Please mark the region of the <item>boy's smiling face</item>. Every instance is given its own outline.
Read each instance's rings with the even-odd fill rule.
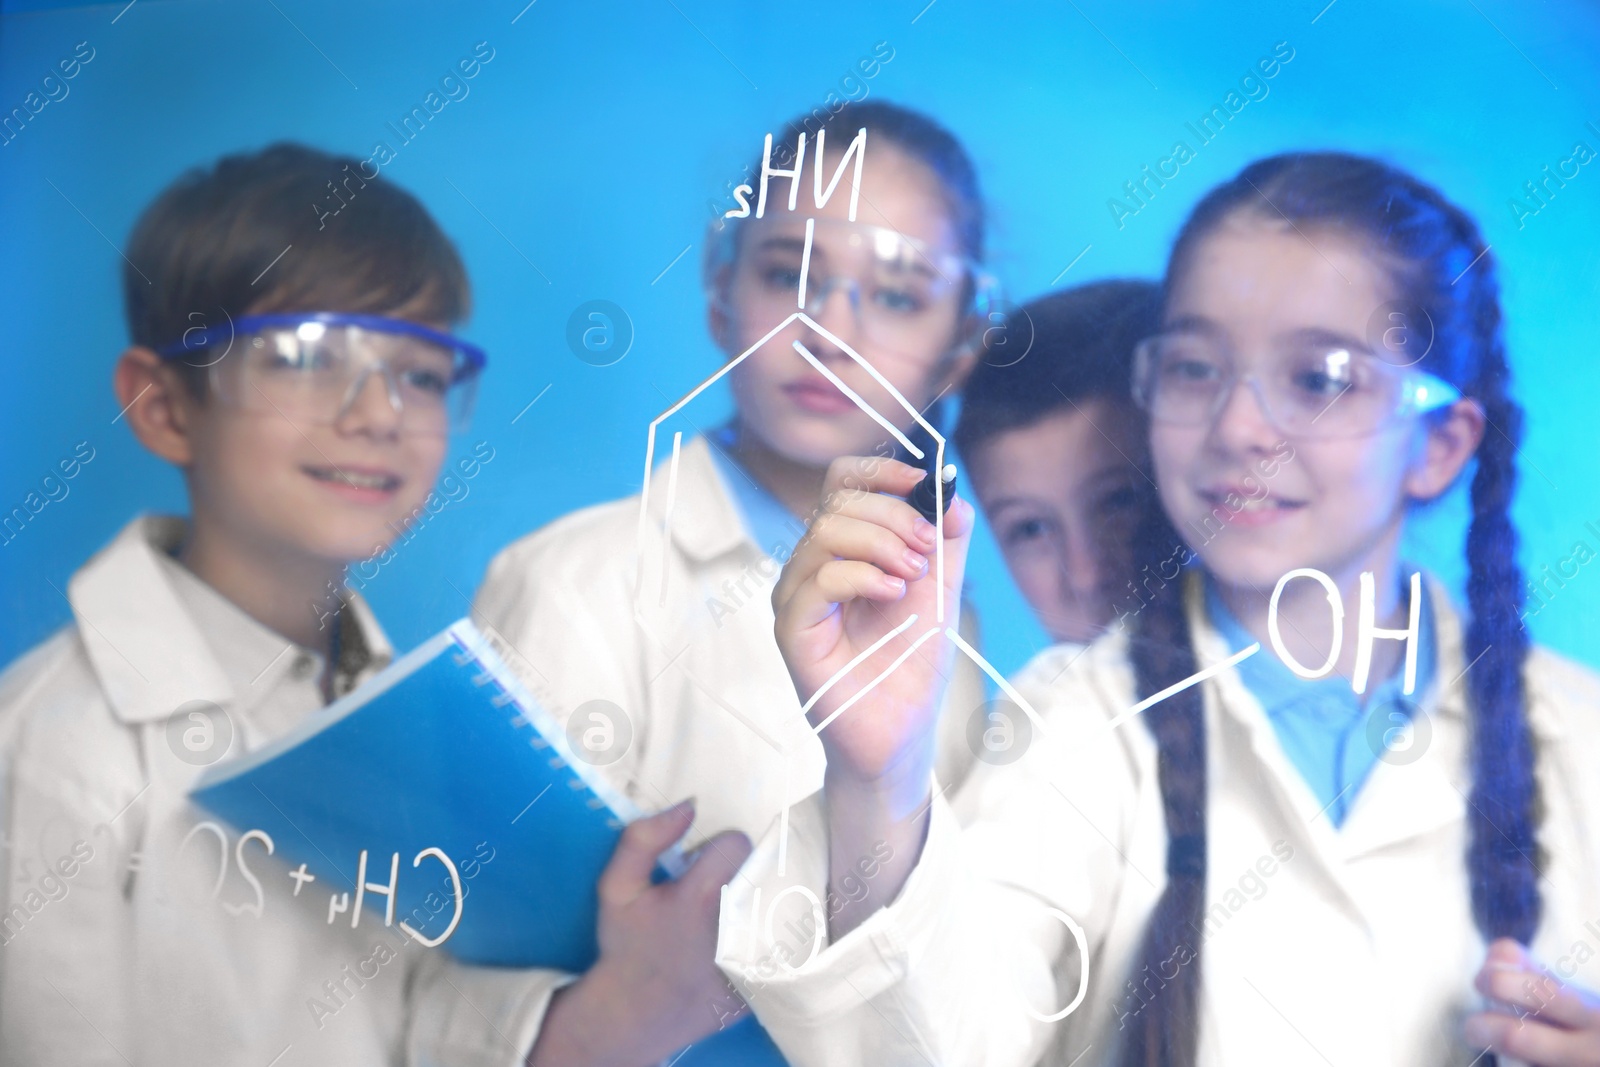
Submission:
[[[467,317],[471,288],[458,252],[417,199],[383,179],[362,179],[361,194],[332,225],[318,225],[304,208],[360,162],[281,142],[260,151],[229,156],[180,177],[144,210],[130,235],[123,282],[131,343],[117,361],[112,381],[124,423],[143,447],[182,471],[188,490],[190,523],[175,560],[275,634],[331,659],[339,630],[327,621],[349,599],[342,588],[346,567],[385,551],[425,506],[467,397],[455,370],[478,360],[463,346],[349,317],[374,316],[439,329]],[[238,335],[222,350],[194,325],[218,326],[224,314]],[[239,328],[241,318],[273,315],[273,319]],[[323,696],[332,696],[331,670],[324,672]]]
[[[196,409],[191,427],[197,452],[188,470],[197,513],[203,507],[236,537],[331,561],[349,562],[366,558],[384,549],[407,525],[432,488],[449,444],[447,437],[399,432],[399,415],[390,407],[381,376],[369,377],[348,413],[336,424],[297,424],[278,414],[234,409],[213,402]]]
[[[301,558],[340,566],[378,554],[403,532],[433,487],[448,448],[447,436],[403,430],[401,416],[390,404],[382,374],[372,374],[341,418],[306,420],[256,404],[246,408],[211,393],[199,399],[181,388],[174,391],[173,402],[188,445],[185,467],[195,519],[254,555],[270,559]],[[407,318],[403,308],[392,317]]]

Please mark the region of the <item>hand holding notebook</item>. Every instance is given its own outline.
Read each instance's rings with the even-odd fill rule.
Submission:
[[[532,1060],[540,1064],[659,1061],[669,1059],[686,1045],[714,1034],[676,1062],[684,1064],[765,1062],[748,1058],[746,1042],[765,1043],[765,1035],[752,1021],[720,1035],[749,1011],[714,963],[721,889],[751,852],[751,842],[738,831],[716,835],[692,857],[688,870],[672,883],[651,885],[651,866],[656,853],[685,832],[693,818],[692,801],[630,824],[598,885],[600,958],[592,969],[554,998]],[[618,1026],[618,1010],[624,1011],[628,1026]]]
[[[461,620],[271,745],[209,769],[192,798],[242,829],[268,835],[274,863],[304,866],[315,878],[306,891],[328,894],[328,923],[390,925],[469,964],[553,968],[585,976],[559,995],[550,1012],[579,1013],[599,1003],[623,1004],[631,1014],[661,1007],[659,1025],[610,1025],[596,1040],[635,1030],[680,1045],[710,1032],[679,1064],[783,1062],[754,1021],[731,1027],[739,1008],[713,964],[718,891],[749,852],[742,835],[721,834],[690,864],[674,844],[693,820],[692,808],[682,805],[649,819],[595,770],[470,620]],[[494,850],[495,862],[461,871],[484,843]],[[685,959],[704,960],[704,969],[683,980]],[[703,910],[704,923],[685,920]]]

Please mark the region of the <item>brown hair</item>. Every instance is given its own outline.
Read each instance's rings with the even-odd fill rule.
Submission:
[[[962,455],[969,456],[988,439],[1006,431],[1029,426],[1060,410],[1071,410],[1076,403],[1105,398],[1122,403],[1136,415],[1130,385],[1133,348],[1160,327],[1161,289],[1155,281],[1101,280],[1048,294],[1008,314],[1005,331],[986,331],[979,361],[962,389],[960,416],[952,438]],[[1013,350],[1026,345],[1025,353],[1019,357]]]
[[[453,244],[415,197],[378,175],[375,164],[290,143],[278,143],[256,152],[225,156],[208,168],[195,168],[175,180],[141,213],[128,244],[123,279],[125,311],[132,343],[158,350],[180,342],[195,327],[225,328],[227,322],[247,314],[274,311],[390,312],[403,308],[418,320],[449,324],[462,320],[470,309],[470,290],[463,264]],[[202,360],[183,360],[185,377],[200,394],[205,376],[193,374]]]
[[[1538,778],[1535,748],[1525,713],[1524,665],[1530,638],[1519,620],[1524,596],[1511,508],[1516,481],[1515,453],[1522,434],[1522,410],[1513,398],[1494,261],[1473,219],[1429,184],[1379,160],[1340,152],[1287,153],[1258,161],[1202,199],[1180,233],[1169,260],[1167,286],[1191,267],[1192,253],[1219,225],[1243,211],[1288,220],[1298,227],[1327,226],[1370,240],[1374,255],[1396,266],[1395,282],[1404,300],[1431,329],[1432,341],[1419,364],[1482,405],[1490,429],[1478,447],[1471,487],[1472,516],[1466,539],[1468,612],[1462,653],[1472,667],[1463,680],[1471,715],[1471,791],[1464,806],[1469,839],[1464,865],[1475,923],[1485,941],[1506,936],[1528,945],[1541,920]],[[1158,745],[1158,778],[1167,832],[1166,884],[1148,922],[1134,974],[1188,947],[1191,960],[1145,1010],[1126,1038],[1120,1062],[1126,1067],[1192,1067],[1197,1053],[1202,966],[1200,961],[1208,850],[1206,748],[1201,688],[1194,686],[1148,709],[1143,716]],[[1198,670],[1178,580],[1160,587],[1129,641],[1139,697],[1146,698]],[[1164,514],[1151,514],[1137,539],[1140,558],[1157,558],[1180,541]]]

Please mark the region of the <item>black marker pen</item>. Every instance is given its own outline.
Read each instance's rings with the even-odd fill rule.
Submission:
[[[929,474],[916,484],[908,496],[907,500],[928,522],[937,522],[938,509],[936,483],[933,473],[929,470]],[[955,465],[946,463],[940,473],[943,485],[943,510],[947,512],[955,494],[957,470]],[[928,452],[930,459],[934,453]]]

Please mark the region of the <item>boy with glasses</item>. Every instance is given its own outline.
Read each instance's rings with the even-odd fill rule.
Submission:
[[[343,585],[344,568],[387,546],[425,498],[470,407],[484,352],[445,331],[468,313],[468,282],[456,250],[415,198],[381,179],[370,182],[353,208],[318,232],[305,208],[348,160],[285,143],[184,175],[144,212],[127,246],[124,286],[131,344],[115,364],[116,397],[138,442],[184,474],[190,517],[140,516],[72,577],[67,590],[74,621],[0,676],[0,809],[7,848],[0,892],[0,1039],[8,1063],[521,1063],[558,975],[458,967],[379,922],[332,922],[325,894],[292,888],[259,835],[215,823],[186,796],[204,766],[268,743],[390,662],[391,648],[364,601]]]

